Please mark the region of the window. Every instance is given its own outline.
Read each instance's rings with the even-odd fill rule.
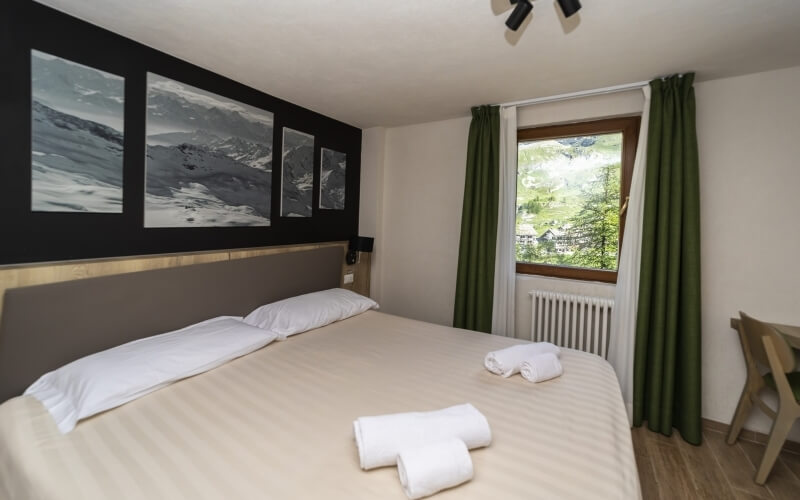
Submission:
[[[618,253],[622,241],[625,215],[638,137],[640,117],[628,117],[518,130],[516,241],[517,272],[521,273],[610,282],[616,282]]]

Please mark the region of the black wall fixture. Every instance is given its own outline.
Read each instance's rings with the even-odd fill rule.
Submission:
[[[95,258],[346,240],[358,231],[361,130],[261,92],[103,29],[28,0],[3,0],[0,7],[0,178],[0,264]],[[271,225],[267,227],[220,227],[144,228],[146,92],[148,71],[270,112],[274,114],[271,196]],[[31,50],[37,50],[123,77],[125,81],[122,213],[35,212],[31,210],[31,125]],[[282,131],[286,126],[315,136],[312,217],[280,217]],[[319,209],[321,147],[345,153],[347,158],[345,210]],[[275,67],[271,71],[278,73],[286,69]]]
[[[348,265],[352,265],[358,262],[360,252],[370,253],[373,251],[374,243],[374,238],[370,237],[354,236],[350,238],[346,255],[346,262]]]

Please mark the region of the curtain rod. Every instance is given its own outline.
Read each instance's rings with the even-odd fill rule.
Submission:
[[[648,85],[650,81],[639,81],[641,82],[630,83],[589,90],[575,92],[550,96],[510,102],[499,104],[500,107],[509,107],[524,106],[549,102],[554,102],[563,100],[607,94],[642,88]]]

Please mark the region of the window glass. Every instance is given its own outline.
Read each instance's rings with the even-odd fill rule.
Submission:
[[[518,153],[516,231],[516,253],[518,262],[615,271],[617,266],[619,243],[621,169],[623,137],[622,132],[518,142]]]

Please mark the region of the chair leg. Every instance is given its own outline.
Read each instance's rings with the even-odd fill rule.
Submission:
[[[745,422],[751,411],[753,405],[750,394],[750,384],[746,383],[744,387],[731,424],[727,438],[727,444],[731,445],[736,442]]]
[[[760,485],[764,484],[792,427],[797,416],[790,412],[784,411],[778,413],[773,425],[763,457],[755,478],[755,482]]]

